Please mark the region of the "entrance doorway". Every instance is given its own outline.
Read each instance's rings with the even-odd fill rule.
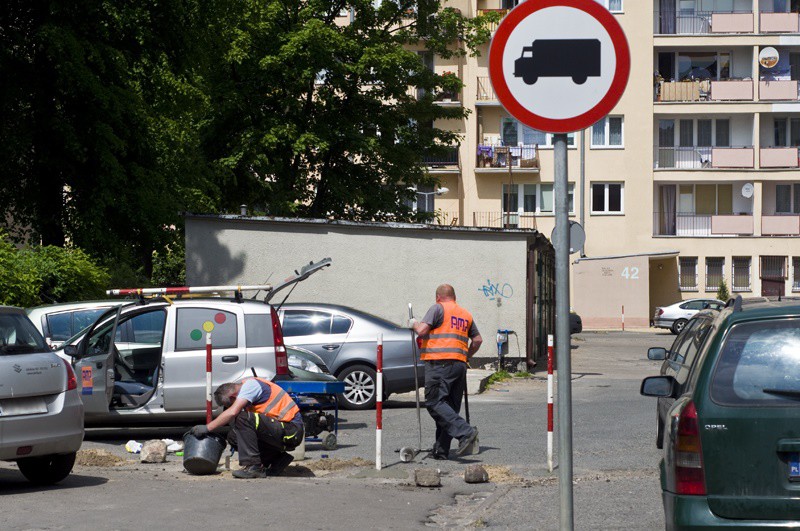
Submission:
[[[786,257],[780,256],[760,256],[760,264],[761,296],[778,296],[783,297],[785,294],[785,283],[787,276],[787,261]]]

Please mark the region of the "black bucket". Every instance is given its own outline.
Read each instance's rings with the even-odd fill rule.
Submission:
[[[188,432],[183,436],[184,446],[183,466],[190,474],[197,475],[207,475],[216,473],[219,462],[226,445],[224,437],[215,433],[210,433],[206,436],[199,439],[190,432]]]

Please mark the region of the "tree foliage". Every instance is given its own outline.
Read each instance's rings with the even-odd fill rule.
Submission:
[[[725,301],[727,302],[730,297],[730,295],[727,284],[725,279],[723,278],[720,282],[716,296],[718,300]]]

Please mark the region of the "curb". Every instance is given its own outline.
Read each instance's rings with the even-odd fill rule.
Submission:
[[[482,393],[485,389],[489,378],[494,372],[494,371],[482,369],[473,369],[471,368],[467,370],[467,391],[469,395],[476,395]]]

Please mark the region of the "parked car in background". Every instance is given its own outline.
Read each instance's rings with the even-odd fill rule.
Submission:
[[[643,395],[674,399],[665,426],[661,481],[667,529],[698,529],[746,527],[753,529],[797,528],[800,523],[800,436],[800,301],[788,300],[743,305],[739,300],[721,311],[711,324],[708,337],[701,346],[683,388],[671,374],[645,378],[640,389]]]
[[[376,400],[376,343],[378,334],[383,334],[383,353],[384,394],[409,392],[424,383],[424,366],[418,361],[419,379],[415,385],[414,374],[412,333],[408,329],[381,318],[346,306],[310,303],[292,303],[283,305],[279,310],[286,343],[308,349],[322,358],[332,374],[345,383],[345,391],[340,398],[341,406],[351,409],[369,409],[374,407]]]
[[[669,329],[674,334],[679,334],[682,330],[690,318],[699,311],[705,309],[714,309],[719,310],[724,307],[726,303],[717,299],[699,298],[680,301],[668,306],[662,307],[656,307],[653,322],[653,327]]]
[[[688,383],[688,376],[700,350],[708,337],[714,319],[719,312],[716,310],[702,310],[692,317],[674,341],[669,350],[659,347],[650,348],[647,354],[649,360],[663,361],[659,374],[674,377],[676,384],[676,393],[681,394],[682,390]],[[663,436],[667,413],[675,400],[670,397],[659,397],[657,403],[656,445],[660,450],[663,446]]]
[[[30,481],[37,484],[51,484],[62,480],[70,474],[84,435],[83,405],[80,399],[76,377],[70,365],[53,353],[26,315],[23,309],[2,306],[0,310],[0,460],[15,461],[23,475]]]
[[[106,311],[111,308],[132,302],[128,300],[104,300],[100,301],[87,301],[44,305],[26,309],[28,316],[50,346],[55,349],[60,348],[65,341],[92,324]]]

